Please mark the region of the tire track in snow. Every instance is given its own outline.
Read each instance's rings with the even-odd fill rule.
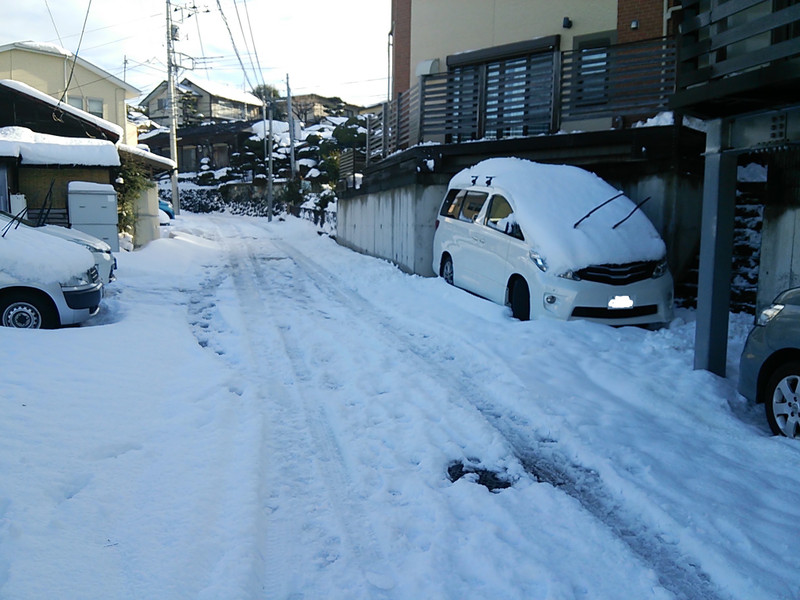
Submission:
[[[460,375],[450,379],[453,389],[451,399],[456,404],[459,397],[471,403],[509,444],[526,470],[539,481],[551,484],[579,502],[587,512],[604,525],[648,567],[655,573],[661,585],[681,600],[723,600],[719,590],[697,564],[693,563],[678,547],[665,541],[633,512],[610,493],[597,473],[574,463],[559,449],[556,440],[541,439],[532,435],[530,425],[524,420],[507,419],[495,406],[491,389],[479,386],[474,375],[461,369]],[[357,311],[361,318],[383,331],[401,354],[415,358],[420,370],[437,379],[440,375],[432,365],[442,361],[433,361],[442,350],[427,347],[425,339],[409,338],[398,333],[405,330],[396,324],[391,317],[357,293],[347,288],[329,271],[284,240],[274,240],[275,245],[294,261],[325,293],[328,299]],[[464,340],[473,347],[478,356],[488,352]],[[501,365],[503,361],[495,360],[491,364]],[[517,380],[509,368],[503,367]]]
[[[316,519],[314,534],[328,550],[317,562],[332,563],[342,558],[339,547],[344,541],[370,588],[369,597],[381,598],[395,584],[370,525],[352,498],[353,488],[338,443],[321,406],[312,403],[313,394],[303,392],[313,381],[312,371],[305,358],[303,348],[291,335],[292,319],[276,308],[285,303],[286,290],[275,285],[275,260],[284,260],[285,256],[268,256],[264,251],[265,239],[248,237],[239,226],[233,224],[239,244],[227,243],[230,266],[243,320],[251,320],[245,332],[251,371],[247,376],[250,381],[260,381],[261,401],[270,406],[267,427],[270,451],[264,452],[265,470],[262,482],[266,511],[262,544],[264,572],[263,587],[268,597],[287,597],[286,574],[295,571],[304,562],[287,551],[286,542],[294,539],[299,518],[326,510],[332,511],[341,526],[342,536],[324,529],[324,519]],[[277,482],[293,500],[299,497],[297,490],[312,484],[316,479],[319,490],[328,496],[330,502],[295,506],[288,512],[298,518],[269,518],[274,514],[287,511],[286,498],[281,499],[280,490],[268,489],[267,482]],[[306,453],[290,450],[314,446],[323,461],[315,465],[305,464]],[[266,327],[255,322],[254,315],[270,315]],[[297,271],[293,276],[301,283],[306,279]],[[304,298],[295,294],[292,300],[302,302]],[[314,494],[302,494],[309,499]]]

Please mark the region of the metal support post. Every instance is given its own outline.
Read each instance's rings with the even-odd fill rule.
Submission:
[[[697,316],[694,367],[710,371],[724,377],[726,370],[728,325],[731,285],[737,156],[731,152],[726,152],[731,123],[721,119],[711,122],[707,136],[702,214]]]

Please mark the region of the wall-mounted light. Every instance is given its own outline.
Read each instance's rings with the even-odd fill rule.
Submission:
[[[639,21],[635,19],[631,21],[630,28],[633,30],[638,30],[639,28]]]
[[[572,20],[568,17],[563,17],[562,27],[566,29],[570,29],[571,28],[573,24]]]

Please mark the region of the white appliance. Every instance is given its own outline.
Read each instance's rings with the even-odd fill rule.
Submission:
[[[73,181],[68,184],[68,204],[69,220],[71,227],[103,240],[110,245],[113,252],[119,252],[117,200],[117,195],[112,185],[89,182]]]

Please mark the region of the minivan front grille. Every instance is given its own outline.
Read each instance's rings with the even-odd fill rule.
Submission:
[[[612,309],[601,307],[574,307],[571,317],[575,318],[614,319],[634,318],[654,315],[658,313],[658,305],[644,305],[627,309]]]
[[[96,265],[94,265],[89,269],[88,273],[90,277],[92,283],[96,283],[101,280],[100,279],[99,272]]]
[[[641,261],[625,264],[616,264],[593,265],[574,272],[576,276],[583,280],[618,286],[626,285],[651,278],[659,261]]]

